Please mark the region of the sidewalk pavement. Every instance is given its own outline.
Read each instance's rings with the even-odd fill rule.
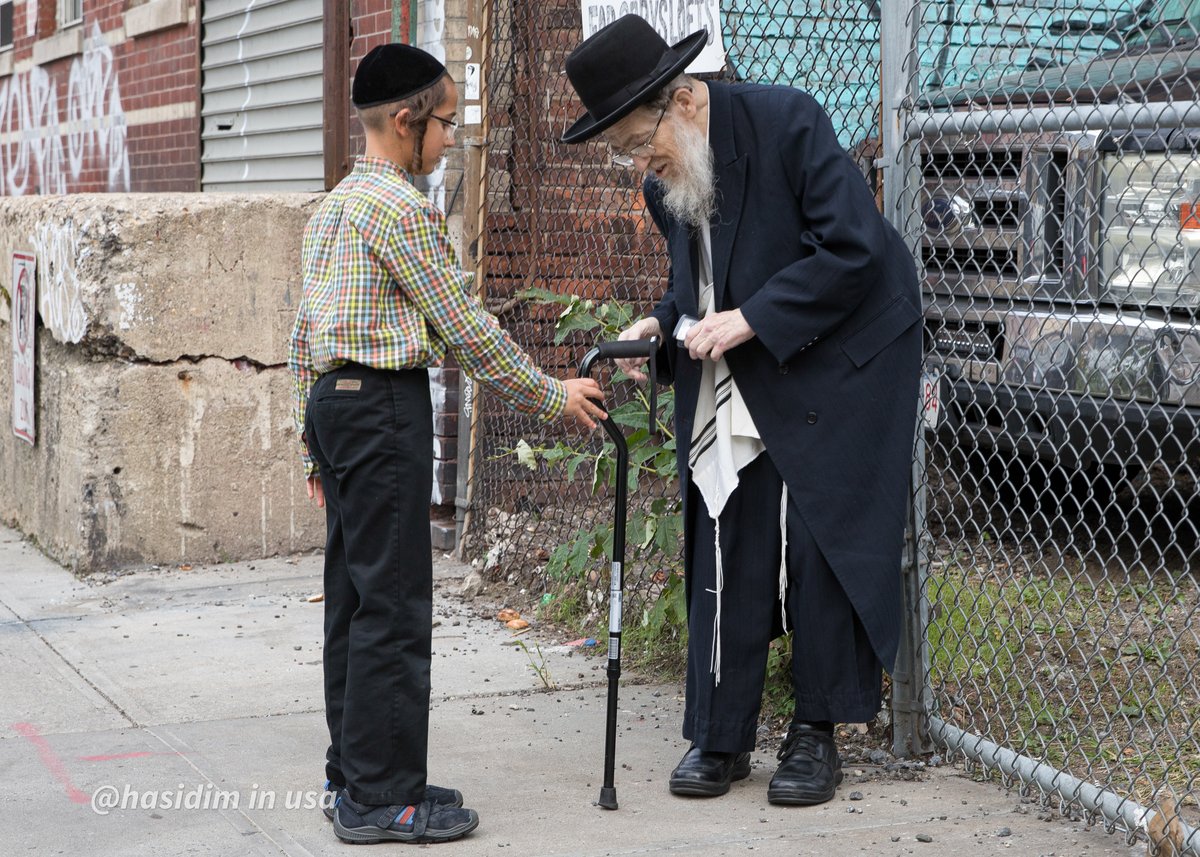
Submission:
[[[321,558],[310,556],[214,566],[143,571],[96,583],[77,580],[8,530],[0,529],[0,770],[6,809],[0,817],[0,853],[7,855],[319,855],[348,853],[318,808],[326,740],[321,691],[322,604],[306,600],[321,590]],[[493,618],[496,604],[463,601],[457,593],[465,567],[437,556],[429,780],[460,789],[483,820],[474,834],[455,843],[428,847],[454,855],[756,855],[1134,855],[1144,851],[1081,823],[1039,820],[1037,810],[994,784],[976,783],[954,768],[929,769],[910,782],[871,766],[851,765],[834,801],[817,808],[776,808],[765,801],[774,758],[757,752],[751,776],[719,799],[679,799],[667,794],[666,777],[687,746],[680,736],[681,688],[623,678],[617,748],[616,813],[595,807],[601,783],[606,692],[603,656],[589,657],[555,640],[513,635]],[[404,852],[415,847],[391,843],[376,850]],[[557,686],[546,691],[538,671]]]

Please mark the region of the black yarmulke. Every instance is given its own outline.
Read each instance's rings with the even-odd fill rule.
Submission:
[[[352,101],[355,106],[363,108],[396,101],[412,96],[434,84],[446,71],[444,65],[425,51],[407,44],[394,43],[376,46],[359,63],[352,86]]]

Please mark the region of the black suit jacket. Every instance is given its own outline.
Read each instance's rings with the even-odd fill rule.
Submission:
[[[920,296],[913,259],[898,233],[881,216],[862,174],[838,143],[827,115],[807,93],[784,87],[709,82],[709,138],[715,157],[718,207],[711,224],[715,299],[718,311],[740,308],[757,336],[727,353],[728,363],[770,455],[822,551],[854,605],[884,666],[891,670],[898,650],[901,616],[900,565],[910,480],[921,360]],[[649,177],[643,188],[648,209],[667,242],[671,264],[668,290],[653,311],[666,335],[660,364],[676,388],[676,430],[683,496],[687,498],[687,461],[701,367],[670,336],[680,314],[699,316],[695,234],[663,210],[661,184]],[[684,546],[690,568],[691,545]]]

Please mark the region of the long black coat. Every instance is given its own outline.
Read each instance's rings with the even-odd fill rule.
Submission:
[[[790,88],[710,82],[709,139],[715,156],[718,208],[711,225],[716,309],[740,308],[757,336],[727,353],[728,363],[769,453],[818,544],[862,620],[881,663],[891,670],[898,649],[901,615],[901,561],[918,397],[921,349],[920,298],[914,262],[900,236],[880,214],[862,174],[837,141],[828,117],[809,95]],[[699,316],[695,235],[663,210],[661,185],[649,178],[643,188],[648,209],[667,241],[671,265],[668,290],[653,311],[665,333],[662,380],[675,380],[679,470],[687,498],[688,458],[701,365],[675,344],[671,334],[680,314]],[[688,568],[693,546],[684,545]]]

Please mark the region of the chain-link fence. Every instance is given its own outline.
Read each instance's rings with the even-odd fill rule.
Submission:
[[[926,297],[925,407],[916,445],[910,629],[899,710],[918,715],[932,741],[1063,800],[1068,812],[1098,813],[1111,825],[1136,831],[1168,792],[1182,801],[1183,818],[1194,818],[1200,767],[1197,609],[1200,370],[1200,203],[1199,4],[1169,0],[953,0],[889,3],[749,0],[721,4],[728,77],[808,88],[823,104],[872,183],[880,176],[881,203],[921,260]],[[665,286],[666,254],[641,205],[638,176],[611,167],[600,144],[566,147],[556,140],[580,111],[561,68],[581,36],[579,0],[532,4],[499,0],[492,6],[486,84],[490,96],[484,253],[488,304],[540,363],[565,376],[598,332],[580,320],[611,304],[641,314]],[[538,581],[556,549],[611,515],[611,502],[586,474],[553,466],[558,433],[485,399],[476,419],[468,553],[490,557],[525,582]],[[627,580],[634,605],[649,603],[679,559],[665,548],[647,563],[632,549]],[[669,478],[643,480],[632,506],[645,514],[675,492]],[[593,555],[571,571],[601,590],[605,563]],[[575,330],[554,346],[556,325]],[[618,384],[618,404],[637,393]],[[630,543],[647,539],[646,517]]]
[[[580,111],[562,70],[568,53],[580,39],[579,3],[524,3],[500,0],[493,5],[484,79],[489,93],[485,212],[482,234],[486,304],[541,367],[557,377],[574,377],[580,359],[598,333],[594,328],[557,335],[564,313],[584,319],[609,310],[639,317],[666,286],[666,258],[643,216],[638,176],[609,166],[607,155],[599,145],[565,146],[557,140]],[[588,439],[515,412],[483,393],[473,427],[474,477],[468,487],[472,522],[467,533],[466,554],[485,559],[490,570],[525,584],[543,586],[546,565],[554,550],[612,519],[612,500],[603,485],[593,486],[591,464],[578,471],[553,456],[562,443],[594,456],[601,451],[600,435]],[[598,577],[607,565],[590,555],[570,569],[587,595],[608,585]],[[633,561],[626,572],[633,604],[639,606],[658,569]],[[633,504],[640,508],[671,492],[671,486],[643,478]],[[637,395],[627,383],[611,389],[610,408]]]
[[[917,452],[928,459],[923,486],[927,663],[934,739],[1131,831],[1145,821],[1143,809],[1173,793],[1193,814],[1200,763],[1197,610],[1197,476],[1200,348],[1200,265],[1197,82],[1200,78],[1200,2],[974,2],[906,4],[912,87],[899,115],[908,142],[897,168],[909,170],[900,228],[915,239],[926,277],[926,426]]]

